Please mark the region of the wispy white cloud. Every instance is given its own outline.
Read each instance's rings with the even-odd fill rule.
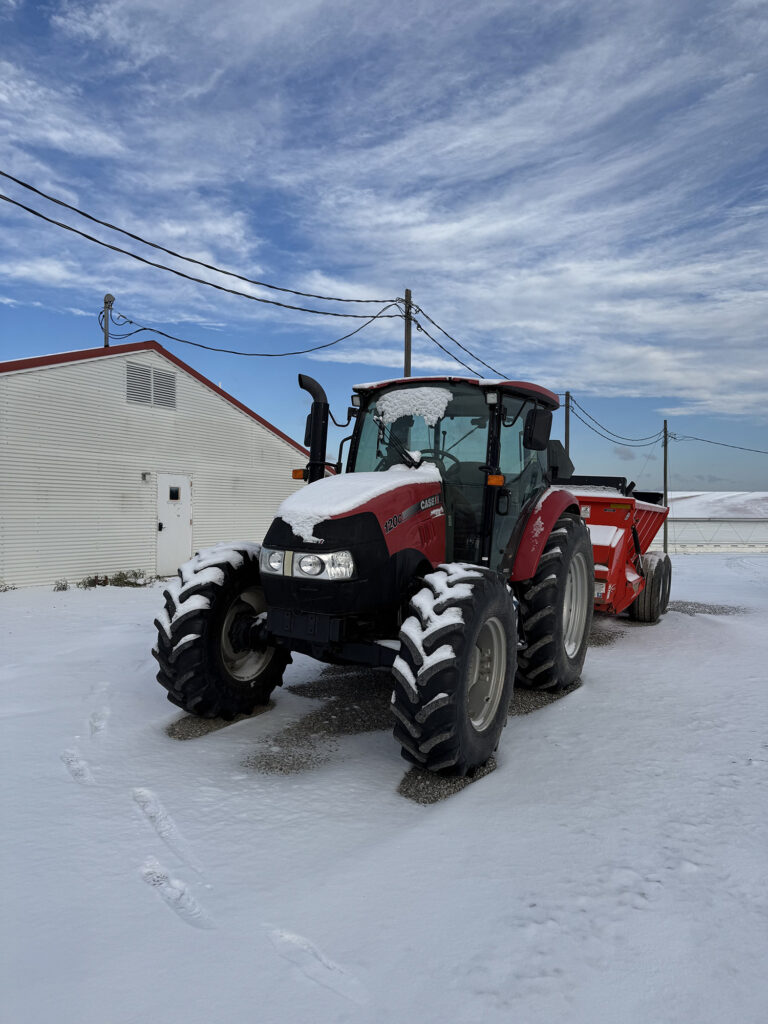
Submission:
[[[97,4],[58,3],[51,10],[61,47],[43,59],[6,62],[0,88],[0,126],[5,136],[0,163],[115,223],[190,255],[263,279],[329,294],[396,295],[407,285],[429,313],[488,361],[514,376],[600,394],[662,396],[675,411],[765,415],[768,381],[763,351],[768,295],[764,272],[768,198],[763,180],[768,22],[758,4],[711,2],[688,4],[457,2],[389,5],[313,0],[258,5],[238,0],[222,11],[201,0],[110,0]],[[273,340],[330,337],[332,326],[211,292],[88,246],[1,209],[0,273],[9,281],[64,288],[81,309],[109,288],[138,320],[256,324]],[[348,343],[316,358],[394,368],[401,361],[396,345],[372,331],[370,345]],[[432,363],[424,348],[420,369],[456,369],[436,348]]]

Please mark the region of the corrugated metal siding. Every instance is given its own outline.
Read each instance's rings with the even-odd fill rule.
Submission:
[[[294,448],[157,353],[141,352],[0,375],[0,581],[15,585],[43,585],[63,577],[73,583],[87,575],[129,569],[156,571],[156,473],[184,473],[192,478],[193,549],[226,539],[262,539],[280,501],[302,484],[290,479],[290,469],[303,461]],[[177,408],[173,410],[126,401],[126,362],[150,365],[176,376]]]

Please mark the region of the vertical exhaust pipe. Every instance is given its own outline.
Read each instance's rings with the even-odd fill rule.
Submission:
[[[308,392],[313,400],[307,423],[307,429],[305,437],[305,445],[309,446],[310,456],[308,466],[308,482],[310,483],[323,478],[325,474],[329,405],[325,391],[317,381],[307,375],[299,374],[298,381],[300,388]]]

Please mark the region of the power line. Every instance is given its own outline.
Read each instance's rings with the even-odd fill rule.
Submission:
[[[414,310],[422,315],[435,327],[460,348],[478,362],[505,380],[510,378],[490,364],[487,363],[459,341],[438,324],[420,307],[416,306]]]
[[[391,303],[378,312],[369,317],[366,321],[347,334],[330,342],[300,350],[279,353],[267,352],[246,352],[211,346],[174,336],[157,328],[140,325],[123,314],[117,313],[121,320],[121,324],[130,324],[138,329],[122,335],[113,335],[117,338],[126,337],[145,331],[159,335],[170,340],[210,351],[249,357],[277,358],[307,354],[334,346],[361,331],[377,319],[386,318],[385,310],[396,304]],[[103,310],[99,315],[99,322],[103,327]],[[392,314],[397,317],[402,314]]]
[[[763,450],[740,446],[698,437],[687,435],[679,435],[670,433],[670,437],[677,441],[681,441],[692,440],[733,449],[738,450],[768,455],[768,450]]]
[[[439,348],[445,353],[475,376],[480,377],[481,375],[469,365],[465,363],[451,352],[431,335],[415,317],[411,317],[418,331],[423,333]]]
[[[653,440],[640,443],[619,440],[615,437],[610,437],[600,432],[585,419],[572,407],[571,410],[572,414],[586,426],[600,437],[605,440],[623,447],[637,448],[646,447],[650,447],[658,443],[660,436],[656,436]]]
[[[655,434],[644,437],[636,438],[627,437],[619,435],[603,425],[587,412],[581,404],[571,395],[571,402],[576,406],[597,426],[601,428],[605,433],[610,435],[614,438],[632,443],[656,440],[662,436],[663,430],[657,431]]]
[[[105,248],[130,257],[146,265],[160,269],[184,279],[210,287],[214,289],[261,303],[288,309],[326,316],[341,318],[368,319],[368,314],[343,313],[293,305],[266,298],[255,296],[189,275],[181,271],[147,259],[135,253],[105,242],[62,222],[53,219],[1,193],[1,199],[49,223],[80,236]],[[385,315],[394,318],[402,315],[398,313]]]
[[[200,260],[183,255],[111,223],[100,219],[75,206],[48,194],[28,183],[1,170],[0,175],[9,180],[53,203],[65,208],[94,223],[120,233],[141,243],[176,258],[238,280],[272,290],[320,300],[345,303],[369,303],[381,305],[394,300],[388,299],[354,299],[304,292],[289,288],[277,286],[223,269]]]

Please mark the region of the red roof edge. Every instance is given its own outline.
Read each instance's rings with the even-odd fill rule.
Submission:
[[[305,457],[309,458],[309,451],[275,426],[167,350],[155,340],[147,340],[128,344],[40,356],[0,362],[0,373],[31,369],[143,351],[155,351],[175,364],[211,390],[293,447]]]

